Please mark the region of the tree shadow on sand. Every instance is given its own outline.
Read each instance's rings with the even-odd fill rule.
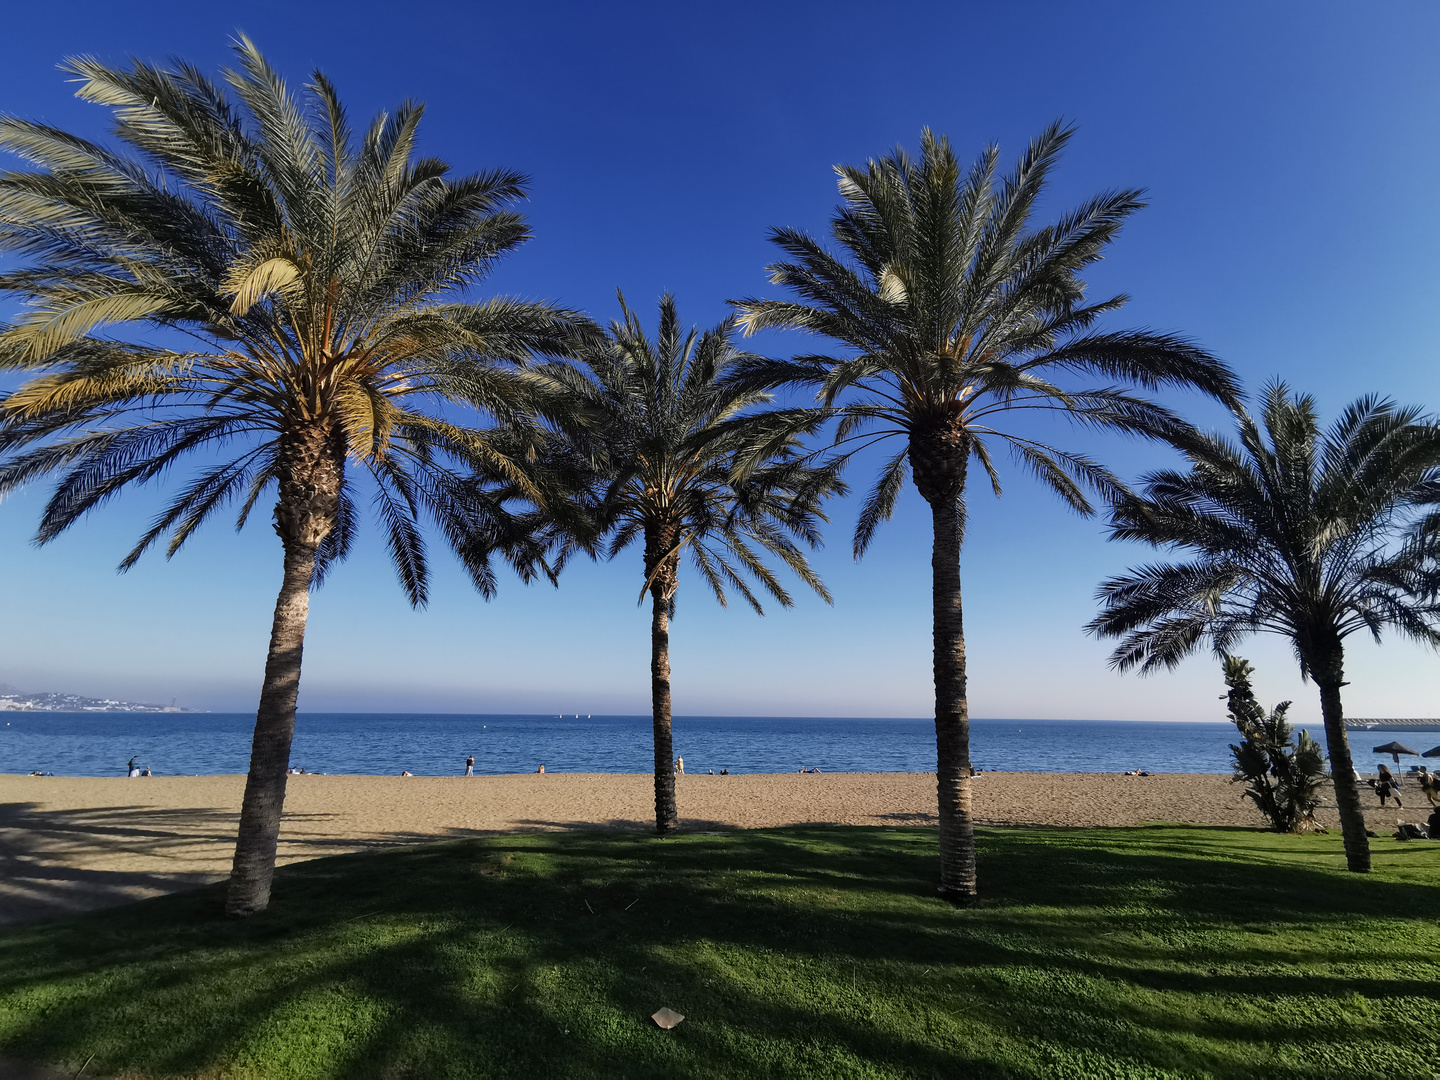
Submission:
[[[236,836],[239,812],[214,808],[159,808],[151,806],[120,805],[68,810],[46,809],[34,802],[0,803],[0,928],[106,907],[212,883],[227,874]],[[405,842],[387,837],[381,841],[341,838],[314,833],[312,827],[334,816],[322,814],[289,814],[281,841],[280,858],[290,860],[337,853],[379,842]]]

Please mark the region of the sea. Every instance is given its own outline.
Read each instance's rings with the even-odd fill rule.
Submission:
[[[648,773],[654,766],[649,716],[300,713],[290,761],[314,773],[456,775],[473,754],[478,775],[534,772],[542,763],[548,772]],[[59,776],[118,776],[133,756],[156,775],[236,774],[247,771],[254,714],[0,712],[0,773],[49,773]],[[689,773],[774,773],[816,768],[826,771],[934,771],[935,731],[930,719],[681,716],[673,720],[674,744]],[[971,757],[977,768],[989,770],[1065,772],[1231,772],[1229,745],[1238,738],[1228,722],[1177,722],[975,719],[971,725]],[[1371,759],[1370,747],[1395,739],[1423,752],[1426,733],[1375,729],[1349,734],[1357,761]]]

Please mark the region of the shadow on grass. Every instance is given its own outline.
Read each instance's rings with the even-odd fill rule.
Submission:
[[[1278,837],[1239,830],[1161,827],[1100,831],[1001,830],[981,836],[983,904],[961,912],[935,901],[933,830],[818,827],[658,838],[618,830],[497,836],[313,861],[281,869],[270,911],[244,923],[223,922],[213,888],[0,935],[0,1044],[8,1054],[76,1066],[93,1052],[92,1072],[283,1077],[650,1076],[1253,1076],[1430,1075],[1440,1021],[1440,930],[1435,921],[1440,852],[1383,851],[1368,878],[1340,872],[1338,837]],[[663,1004],[688,1016],[675,1031],[660,1032],[646,1018]],[[1387,864],[1404,860],[1416,880],[1395,878]]]

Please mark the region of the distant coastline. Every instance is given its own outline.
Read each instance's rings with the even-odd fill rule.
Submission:
[[[132,702],[114,699],[98,699],[72,694],[50,692],[26,693],[0,683],[0,711],[17,712],[106,713],[187,713],[193,711],[173,704],[165,705]]]

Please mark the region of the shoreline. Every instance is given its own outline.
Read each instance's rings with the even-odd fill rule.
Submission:
[[[547,766],[545,774],[530,772],[475,772],[471,778],[457,772],[397,774],[393,772],[373,773],[309,771],[291,776],[291,780],[312,777],[347,779],[497,780],[535,775],[581,777],[653,777],[652,771],[606,771],[566,770]],[[121,781],[133,779],[178,780],[245,780],[245,773],[153,773],[148,777],[135,778],[117,774],[21,773],[0,772],[0,781],[36,779],[74,781]],[[684,779],[730,779],[748,777],[780,777],[796,775],[863,776],[935,776],[935,770],[881,770],[865,771],[821,769],[812,774],[806,770],[730,772],[722,777],[719,773],[688,772],[682,775]],[[1099,772],[1092,770],[1034,769],[977,769],[974,776],[1132,776],[1127,772]],[[1231,773],[1153,768],[1144,770],[1146,776],[1194,776],[1230,778]]]
[[[176,777],[42,777],[0,773],[0,927],[209,884],[228,875],[245,779],[243,775]],[[653,827],[653,780],[649,773],[545,773],[440,777],[306,774],[289,778],[278,858],[280,864],[380,847],[507,832],[600,828],[645,830]],[[1106,773],[984,772],[973,782],[975,823],[980,826],[1121,827],[1159,821],[1259,828],[1263,820],[1235,783],[1222,774],[1156,773],[1143,777]],[[677,798],[682,830],[704,830],[830,824],[894,827],[935,824],[935,773],[767,773],[679,776]],[[1366,807],[1378,828],[1389,824],[1376,810]],[[1321,822],[1333,827],[1334,810],[1322,810]]]

